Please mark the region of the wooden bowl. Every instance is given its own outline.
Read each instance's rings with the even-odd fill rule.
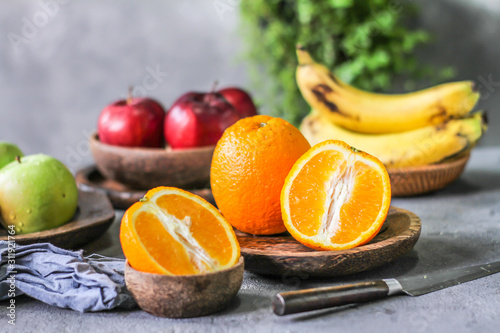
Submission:
[[[470,156],[470,153],[463,156],[444,163],[424,166],[393,169],[388,169],[391,182],[392,192],[392,196],[410,196],[423,194],[445,188],[445,187],[458,178],[463,171]]]
[[[197,317],[217,312],[228,306],[238,292],[242,284],[244,269],[244,258],[240,257],[239,262],[234,266],[225,270],[205,274],[193,275],[165,275],[140,272],[131,267],[127,262],[125,266],[125,281],[128,289],[141,309],[155,316],[173,318]]]
[[[90,138],[91,150],[98,169],[102,175],[134,189],[150,189],[157,186],[170,186],[184,188],[206,188],[209,184],[211,160],[215,146],[177,150],[173,150],[169,148],[133,148],[108,145],[100,142],[96,132]]]

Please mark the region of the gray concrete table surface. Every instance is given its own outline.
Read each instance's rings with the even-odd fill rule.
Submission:
[[[273,314],[270,305],[270,297],[278,292],[306,288],[364,281],[374,279],[424,274],[441,269],[479,264],[500,259],[500,147],[481,147],[474,150],[465,172],[459,179],[447,188],[435,193],[418,197],[393,199],[392,205],[409,210],[419,215],[422,221],[422,233],[414,249],[394,262],[378,269],[347,277],[328,279],[311,279],[296,277],[276,278],[266,277],[246,272],[242,287],[233,303],[225,310],[219,313],[203,317],[187,319],[169,319],[155,317],[138,309],[131,311],[118,310],[95,313],[80,313],[70,310],[57,308],[23,296],[17,299],[17,319],[15,327],[6,328],[6,324],[0,324],[0,331],[41,332],[202,332],[324,332],[497,332],[500,324],[500,274],[494,275],[418,297],[396,296],[374,302],[282,317]],[[119,225],[123,212],[118,210],[115,223],[101,238],[85,246],[86,254],[99,253],[108,256],[123,257],[118,239]],[[0,319],[4,320],[6,313],[5,304],[0,303]]]

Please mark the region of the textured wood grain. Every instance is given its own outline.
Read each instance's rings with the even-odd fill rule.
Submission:
[[[78,209],[73,220],[57,228],[23,235],[15,235],[15,241],[19,244],[30,244],[35,243],[48,242],[60,247],[68,249],[76,249],[85,244],[101,236],[107,230],[114,220],[115,213],[109,200],[104,193],[90,193],[79,190]],[[0,227],[0,240],[8,240],[7,231]]]
[[[368,270],[387,264],[412,249],[419,238],[421,227],[421,221],[415,214],[399,208],[391,207],[383,228],[379,233],[370,243],[353,249],[338,251],[317,251],[309,248],[299,243],[288,234],[284,234],[272,236],[255,236],[236,231],[241,248],[241,252],[245,259],[246,269],[256,273],[283,276],[325,276],[332,277],[353,274]]]
[[[101,143],[95,132],[90,139],[91,150],[98,169],[105,177],[126,185],[130,188],[141,190],[148,189],[158,186],[171,186],[183,188],[203,188],[209,185],[210,170],[211,160],[215,146],[187,149],[181,149],[175,150],[159,148],[134,148],[114,146]]]
[[[197,317],[217,312],[225,308],[237,294],[243,281],[244,265],[243,256],[235,266],[222,271],[197,275],[183,275],[177,276],[146,273],[140,272],[134,269],[127,263],[125,267],[125,277],[126,285],[141,309],[156,316],[174,318]]]
[[[442,189],[458,178],[463,171],[470,156],[470,153],[457,159],[444,163],[418,167],[412,167],[396,169],[389,169],[388,172],[390,177],[393,196],[410,196],[422,194]]]
[[[110,199],[112,204],[115,209],[126,209],[139,200],[146,194],[147,190],[138,190],[132,189],[125,185],[106,178],[99,172],[95,166],[89,166],[78,171],[75,176],[79,188],[84,191],[105,193]],[[186,189],[186,190],[203,198],[209,202],[215,205],[215,201],[210,188],[202,188],[198,189]]]

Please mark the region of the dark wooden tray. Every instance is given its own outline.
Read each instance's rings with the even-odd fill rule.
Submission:
[[[68,249],[76,249],[85,244],[101,236],[107,230],[114,220],[115,213],[109,200],[105,194],[86,192],[79,190],[78,208],[73,220],[57,228],[44,231],[20,235],[13,235],[17,244],[27,244],[48,242],[60,247]],[[7,230],[0,226],[0,240],[8,240]]]
[[[309,248],[299,243],[288,234],[284,234],[272,236],[255,236],[235,231],[241,247],[241,252],[245,259],[245,269],[254,273],[283,276],[313,276],[332,277],[353,274],[379,267],[388,263],[411,250],[419,238],[421,227],[421,222],[419,217],[413,213],[399,208],[391,207],[384,225],[379,233],[372,241],[365,245],[353,249],[337,251],[317,251]]]
[[[126,209],[139,200],[145,195],[148,189],[142,190],[138,190],[132,189],[123,184],[106,178],[97,170],[96,166],[89,166],[78,171],[75,177],[80,190],[91,192],[100,192],[106,194],[110,199],[112,204],[115,209]],[[211,203],[215,205],[215,201],[210,188],[206,188],[204,189],[184,189],[199,196]]]

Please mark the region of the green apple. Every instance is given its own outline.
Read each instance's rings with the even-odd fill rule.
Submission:
[[[24,155],[17,145],[8,142],[2,141],[0,141],[0,169],[11,162],[14,161],[17,156],[21,156],[20,157],[24,156]]]
[[[69,221],[74,215],[77,207],[78,195],[77,185],[73,176],[63,163],[52,157],[40,154],[23,157],[16,162],[11,163],[0,169],[0,220],[5,227],[14,226],[17,235],[46,230],[57,227]]]

